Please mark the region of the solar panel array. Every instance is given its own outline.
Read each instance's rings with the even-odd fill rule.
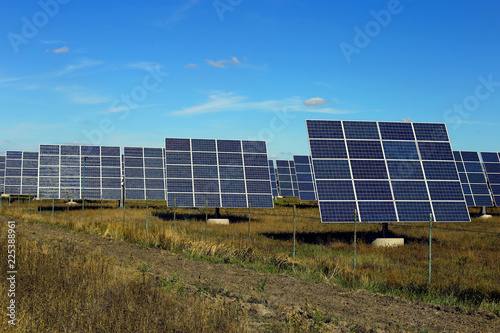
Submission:
[[[4,156],[0,156],[0,194],[3,193],[4,193],[4,186],[5,168],[5,161],[6,157]]]
[[[495,152],[480,152],[484,167],[490,186],[496,206],[500,206],[500,164],[499,153]]]
[[[125,174],[124,178],[125,186],[125,200],[145,200],[146,198],[150,200],[166,200],[165,181],[165,160],[164,149],[160,148],[146,148],[124,147],[124,168]]]
[[[428,222],[431,213],[434,221],[441,222],[464,222],[470,219],[459,179],[445,124],[389,122],[306,120],[322,222],[353,222],[356,210],[359,222]]]
[[[34,195],[37,193],[38,179],[38,152],[7,151],[5,158],[5,167],[4,190],[5,194],[18,195]]]
[[[273,160],[269,160],[269,169],[271,182],[272,192],[273,197],[277,197],[278,195],[278,189],[276,179],[276,173]]]
[[[453,152],[464,195],[468,206],[470,207],[483,206],[493,206],[493,202],[482,165],[479,159],[479,155],[477,152],[465,151],[455,151]]]
[[[101,199],[108,200],[121,200],[121,172],[120,147],[98,146],[58,145],[40,145],[39,170],[39,180],[38,197],[44,199],[81,199],[81,198],[97,200]]]
[[[298,197],[299,195],[297,180],[297,178],[295,170],[295,166],[293,161],[283,160],[276,160],[277,169],[277,173],[279,185],[279,194],[284,197]]]
[[[317,195],[315,182],[314,175],[312,167],[312,160],[310,156],[302,155],[295,155],[293,156],[295,167],[298,187],[300,200],[313,201],[317,200]]]
[[[273,202],[266,143],[265,141],[255,141],[165,138],[165,147],[167,202],[169,206],[173,206],[176,199],[176,206],[185,207],[204,207],[207,202],[209,207],[223,207],[240,208],[249,206],[264,208],[273,208]]]

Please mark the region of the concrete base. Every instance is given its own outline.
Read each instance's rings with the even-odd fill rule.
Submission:
[[[8,198],[11,196],[8,194],[2,194],[1,197],[4,198]]]
[[[380,247],[385,247],[400,246],[404,245],[404,238],[376,238],[372,243],[373,246]]]
[[[229,219],[217,218],[210,218],[212,219],[208,219],[208,223],[213,224],[229,225]]]
[[[481,215],[480,218],[485,219],[491,218],[492,216],[493,215],[485,214],[483,215]]]

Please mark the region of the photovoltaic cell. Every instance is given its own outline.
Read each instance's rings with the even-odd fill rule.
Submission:
[[[483,163],[484,168],[491,190],[496,207],[500,205],[500,164],[499,153],[495,152],[480,152]]]
[[[90,200],[120,200],[122,196],[121,181],[122,167],[120,147],[68,145],[42,145],[40,147],[38,172],[39,176],[38,197],[44,199],[80,199],[84,198]]]
[[[293,157],[294,161],[300,200],[313,201],[317,200],[317,195],[311,157],[306,155],[294,155]]]
[[[3,192],[7,194],[16,195],[36,195],[38,184],[38,152],[7,151],[6,153],[4,167],[5,167],[4,176],[4,187]]]
[[[312,157],[312,161],[322,222],[353,222],[357,210],[357,220],[363,222],[429,222],[430,215],[437,222],[457,222],[470,220],[447,132],[444,124],[344,121],[330,121],[306,120]]]
[[[295,169],[295,165],[293,161],[285,160],[276,160],[277,174],[279,186],[279,194],[284,197],[299,197],[299,192],[296,173]]]
[[[453,151],[456,165],[466,201],[468,207],[483,206],[493,206],[493,200],[488,187],[484,171],[479,159],[479,155],[477,152],[463,151]]]
[[[212,207],[243,208],[250,204],[256,208],[273,208],[273,195],[271,187],[270,166],[267,156],[267,149],[264,141],[221,140],[209,139],[187,139],[165,138],[166,199],[169,206],[175,206],[184,207]]]
[[[166,200],[165,181],[165,165],[164,167],[165,156],[163,148],[131,147],[124,147],[124,163],[125,175],[124,179],[125,195],[125,200]]]

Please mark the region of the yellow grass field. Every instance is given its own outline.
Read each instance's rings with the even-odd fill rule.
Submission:
[[[68,206],[62,201],[56,201],[52,217],[52,201],[37,202],[31,202],[31,212],[27,202],[12,201],[9,208],[4,199],[1,212],[22,219],[49,223],[89,233],[100,234],[106,237],[124,240],[145,247],[158,247],[193,258],[210,261],[238,263],[268,272],[281,272],[309,280],[317,280],[355,289],[359,288],[437,304],[455,306],[460,309],[486,309],[500,316],[500,217],[487,219],[473,218],[472,223],[434,223],[432,233],[432,278],[430,291],[428,287],[428,270],[429,232],[428,224],[390,224],[389,229],[393,236],[405,238],[405,246],[392,248],[377,248],[369,244],[381,231],[381,224],[357,224],[357,263],[355,271],[353,250],[354,224],[320,224],[318,208],[313,205],[298,205],[296,212],[296,238],[295,259],[293,255],[293,202],[281,203],[272,209],[221,209],[221,214],[233,222],[229,225],[205,224],[206,213],[210,217],[215,209],[175,209],[175,223],[173,207],[166,207],[165,202],[149,202],[147,211],[145,202],[127,202],[125,211],[114,202],[105,202],[101,215],[100,202],[86,203],[84,218],[80,205]]]

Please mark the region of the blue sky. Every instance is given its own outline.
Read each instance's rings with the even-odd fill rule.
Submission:
[[[38,150],[38,144],[89,144],[162,147],[165,137],[240,139],[267,139],[269,155],[279,159],[291,159],[292,154],[309,154],[305,119],[373,120],[386,121],[446,122],[454,150],[500,151],[500,26],[498,1],[393,1],[337,1],[221,0],[211,1],[49,0],[33,1],[3,0],[1,6],[0,23],[0,155],[7,150]]]

